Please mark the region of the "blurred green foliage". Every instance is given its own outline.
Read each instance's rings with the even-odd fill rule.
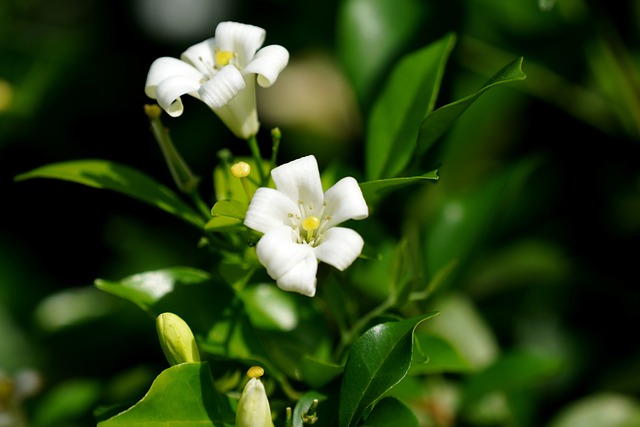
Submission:
[[[630,427],[639,423],[640,347],[633,333],[640,305],[636,266],[640,236],[640,25],[640,1],[607,2],[603,0],[510,1],[488,0],[353,0],[318,2],[275,0],[245,0],[210,17],[211,32],[219,20],[233,19],[267,28],[269,42],[287,46],[294,59],[321,52],[329,56],[354,89],[354,123],[375,114],[374,100],[381,94],[390,71],[401,57],[452,32],[458,34],[444,73],[435,109],[477,92],[500,67],[521,56],[527,79],[493,88],[471,105],[445,135],[446,143],[431,146],[427,170],[439,168],[438,184],[413,185],[389,195],[376,216],[382,229],[396,235],[422,233],[419,240],[426,264],[425,277],[434,281],[442,271],[450,271],[423,309],[441,312],[416,339],[434,361],[439,351],[454,363],[424,380],[410,376],[394,389],[384,406],[402,405],[397,399],[421,395],[412,405],[422,426],[471,426]],[[86,158],[103,158],[135,166],[165,185],[172,183],[143,114],[143,88],[149,64],[159,56],[176,54],[210,34],[185,34],[179,39],[160,38],[143,25],[140,2],[72,0],[4,0],[0,5],[0,179],[3,201],[0,241],[0,369],[13,377],[25,369],[35,369],[43,379],[39,389],[21,402],[23,412],[35,427],[93,425],[95,406],[137,401],[165,365],[152,321],[134,305],[90,286],[96,277],[117,281],[132,274],[177,265],[206,266],[197,231],[161,212],[111,193],[54,181],[38,180],[14,183],[14,176],[47,163]],[[230,136],[203,105],[188,103],[189,113],[171,122],[171,130],[184,156],[205,185],[213,187],[207,169]],[[282,161],[309,152],[354,168],[364,168],[363,148],[368,136],[366,126],[343,138],[332,137],[296,123],[282,125],[264,120],[264,129],[277,124],[283,131]],[[382,301],[389,289],[367,289],[369,299]],[[355,267],[357,277],[364,285],[373,272]],[[376,25],[386,25],[392,37],[377,37]],[[353,46],[370,46],[371,55],[359,57]],[[264,313],[257,314],[266,325],[281,321]],[[386,419],[382,405],[371,421]],[[343,25],[361,19],[360,29]]]

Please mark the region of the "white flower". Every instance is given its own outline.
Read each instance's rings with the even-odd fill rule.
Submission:
[[[244,222],[246,226],[264,234],[257,244],[257,256],[280,288],[309,296],[315,296],[318,260],[329,264],[342,271],[351,265],[360,254],[364,244],[362,237],[354,230],[335,226],[349,219],[365,219],[368,215],[368,207],[356,180],[351,177],[343,178],[324,193],[315,156],[306,156],[273,169],[271,173],[276,189],[262,187],[257,190],[250,203]]]
[[[156,101],[170,115],[174,117],[181,115],[183,111],[181,96],[187,94],[203,101],[213,110],[233,133],[240,138],[245,139],[257,133],[259,126],[257,116],[255,94],[255,79],[263,87],[268,87],[274,84],[278,76],[288,63],[289,53],[283,46],[272,45],[261,48],[266,36],[266,30],[255,26],[233,22],[222,22],[217,26],[214,37],[192,46],[182,53],[180,59],[169,57],[162,57],[154,61],[149,70],[145,86],[145,94]]]

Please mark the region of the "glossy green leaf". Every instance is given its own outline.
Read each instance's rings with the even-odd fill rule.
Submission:
[[[345,0],[341,4],[337,21],[338,43],[338,50],[342,62],[359,99],[365,103],[372,93],[378,79],[385,74],[385,70],[394,59],[398,57],[398,53],[418,28],[421,20],[422,6],[420,0]]]
[[[204,226],[205,231],[220,231],[239,226],[244,222],[240,219],[224,216],[215,216],[210,219]]]
[[[437,181],[439,178],[437,169],[419,176],[397,178],[383,179],[364,182],[360,183],[360,187],[363,193],[363,195],[368,204],[373,205],[377,204],[379,200],[389,193],[409,185],[424,181]]]
[[[414,332],[417,326],[426,320],[436,316],[436,311],[419,316],[403,320],[378,324],[367,331],[356,340],[350,350],[346,363],[340,394],[339,427],[345,427],[353,425],[362,417],[366,410],[374,404],[388,391],[405,377],[410,368],[414,342]]]
[[[175,193],[167,187],[157,182],[150,177],[138,170],[126,165],[104,160],[85,159],[87,160],[76,160],[45,165],[19,175],[15,177],[16,182],[36,178],[45,178],[58,179],[77,183],[100,189],[106,189],[119,192],[149,204],[172,214],[198,227],[202,227],[204,223],[203,219]]]
[[[186,267],[176,267],[140,273],[115,282],[98,278],[95,283],[99,289],[133,302],[147,312],[154,318],[164,312],[171,312],[183,318],[196,334],[207,334],[212,326],[225,318],[224,311],[231,305],[235,298],[235,294],[231,288],[225,284],[212,280],[208,273],[197,269]]]
[[[414,427],[419,427],[419,423],[417,417],[409,407],[395,397],[385,397],[376,404],[367,418],[363,426],[370,427],[387,427],[391,426]]]
[[[433,110],[439,91],[446,63],[457,39],[453,33],[449,34],[425,47],[402,58],[394,69],[381,94],[374,105],[367,126],[365,161],[367,178],[371,180],[396,177],[408,164],[416,150],[420,126],[425,116]]]
[[[108,419],[98,423],[98,427],[127,427],[134,426],[167,427],[220,426],[233,425],[235,421],[235,415],[231,409],[228,399],[219,393],[215,387],[208,364],[204,363],[187,363],[176,365],[165,370],[155,379],[148,392],[140,401],[130,408]]]
[[[500,70],[477,91],[455,102],[445,105],[426,115],[421,123],[418,141],[418,155],[424,154],[434,143],[434,142],[446,132],[460,115],[477,99],[489,89],[501,84],[525,79],[526,75],[522,70],[523,57],[521,57],[506,65]]]

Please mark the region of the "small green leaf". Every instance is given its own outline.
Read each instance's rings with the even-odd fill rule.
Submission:
[[[526,79],[526,75],[522,70],[523,57],[521,57],[506,65],[500,70],[478,90],[462,99],[443,106],[429,113],[424,118],[420,127],[420,131],[418,141],[418,155],[422,155],[433,145],[435,141],[447,131],[458,117],[477,99],[485,92],[489,89],[497,85],[514,81]]]
[[[374,205],[378,203],[380,199],[390,192],[421,181],[426,181],[430,180],[437,181],[439,178],[437,169],[418,176],[397,178],[383,179],[360,183],[360,187],[363,193],[364,198],[369,204]]]
[[[248,207],[247,203],[242,202],[235,200],[220,200],[216,202],[211,210],[211,214],[214,216],[220,216],[233,218],[240,219],[244,219]]]
[[[357,339],[350,350],[346,363],[340,393],[339,427],[347,427],[352,425],[360,419],[368,408],[374,404],[388,391],[405,377],[410,368],[414,342],[414,332],[417,326],[426,320],[436,316],[436,311],[404,320],[379,324],[370,329]]]
[[[171,190],[138,170],[123,164],[103,160],[85,159],[49,164],[18,175],[14,179],[18,181],[36,178],[45,178],[58,179],[77,183],[96,188],[116,191],[157,207],[178,217],[200,228],[204,226],[204,221],[190,206],[185,203]]]
[[[376,404],[367,418],[363,426],[370,427],[386,427],[391,426],[414,427],[419,427],[419,423],[417,418],[411,409],[401,401],[394,397],[385,397]]]
[[[102,420],[98,423],[98,427],[160,426],[164,427],[223,426],[227,424],[233,425],[235,421],[235,415],[231,409],[228,399],[218,392],[215,387],[208,364],[204,363],[183,363],[164,370],[154,381],[146,395],[132,407],[106,420]]]
[[[452,32],[442,38],[419,50],[404,57],[394,69],[388,81],[373,107],[367,127],[365,158],[366,171],[368,179],[374,179],[395,177],[406,167],[415,151],[421,124],[425,116],[433,110],[439,91],[446,63],[455,43],[456,37]]]
[[[235,227],[236,227],[242,224],[242,220],[240,219],[224,216],[214,216],[204,225],[204,229],[209,232],[210,231],[220,231]]]

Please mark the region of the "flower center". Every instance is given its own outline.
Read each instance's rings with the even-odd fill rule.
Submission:
[[[216,50],[215,54],[215,58],[216,68],[220,69],[221,68],[227,65],[229,65],[234,58],[235,57],[235,53],[230,51]]]
[[[323,203],[319,212],[315,212],[313,204],[298,200],[300,211],[295,213],[289,213],[288,216],[291,221],[291,227],[297,232],[296,242],[301,244],[305,243],[316,247],[322,240],[322,235],[326,228],[326,224],[330,217],[323,214],[326,207],[326,202]]]
[[[302,227],[306,232],[306,242],[310,242],[314,240],[314,233],[320,226],[320,219],[315,216],[309,216],[302,221]]]

